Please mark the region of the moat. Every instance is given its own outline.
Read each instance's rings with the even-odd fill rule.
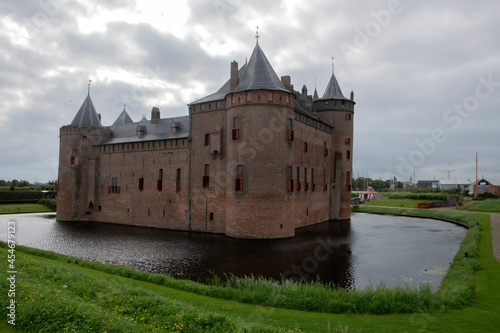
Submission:
[[[437,288],[468,230],[458,225],[429,219],[361,214],[353,214],[350,221],[325,223],[297,230],[295,238],[280,240],[248,240],[234,239],[221,235],[194,233],[108,224],[79,222],[57,222],[54,214],[0,215],[0,240],[5,241],[7,237],[7,221],[15,220],[17,225],[16,236],[17,244],[56,252],[92,261],[126,266],[145,271],[161,273],[170,276],[204,282],[208,280],[212,271],[219,275],[227,274],[261,276],[278,279],[283,276],[294,279],[321,280],[346,288],[361,288],[383,282],[389,286],[409,284],[415,287],[425,281]]]

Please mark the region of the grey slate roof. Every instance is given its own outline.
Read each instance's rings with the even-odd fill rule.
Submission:
[[[79,110],[72,121],[70,125],[75,126],[82,128],[84,125],[89,127],[93,126],[95,127],[102,126],[92,101],[89,94],[88,94],[86,98],[82,104]]]
[[[233,92],[239,92],[251,90],[265,89],[268,90],[279,90],[289,92],[278,77],[261,48],[257,43],[249,60],[249,61],[238,70],[238,79],[239,83]],[[227,94],[230,93],[230,80],[228,80],[217,92],[195,101],[189,105],[192,105],[224,99]]]
[[[341,89],[335,76],[333,72],[332,75],[326,89],[322,98],[321,99],[323,100],[328,99],[332,99],[349,100],[349,99],[345,97],[342,93]]]
[[[277,90],[288,91],[278,77],[275,72],[258,43],[257,43],[255,47],[241,79],[240,78],[239,83],[233,92],[238,92],[250,90],[264,89],[269,90]]]
[[[189,116],[183,116],[181,117],[159,119],[155,124],[151,124],[151,122],[145,118],[138,122],[132,122],[124,124],[114,124],[110,127],[111,133],[110,138],[97,145],[129,143],[171,139],[184,139],[189,137],[190,123]],[[176,133],[172,133],[171,125],[174,123],[177,127]],[[144,133],[138,137],[137,131],[139,129]]]
[[[124,106],[124,109],[115,121],[112,126],[118,125],[122,125],[130,123],[133,123],[133,121],[127,112],[126,111]]]
[[[312,98],[313,101],[320,99],[319,98],[318,94],[317,91],[316,87]]]

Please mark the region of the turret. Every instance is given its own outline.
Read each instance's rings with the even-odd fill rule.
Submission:
[[[70,125],[64,126],[60,128],[60,141],[59,164],[58,178],[59,186],[58,196],[57,215],[57,220],[85,220],[87,215],[94,208],[95,198],[95,160],[94,145],[109,137],[109,129],[102,126],[98,115],[89,94],[88,94]]]
[[[288,139],[286,123],[294,117],[295,95],[286,86],[287,80],[279,79],[258,43],[257,43],[236,87],[226,96],[227,114],[226,126],[227,140],[227,161],[228,185],[226,191],[226,234],[230,236],[252,238],[279,238],[294,236],[293,210],[275,209],[280,206],[291,205],[293,198],[286,191],[286,171],[288,166],[293,165],[293,145]]]
[[[336,78],[332,70],[332,75],[323,95],[321,98],[313,98],[313,108],[322,119],[333,125],[332,146],[333,154],[331,154],[332,162],[332,166],[331,176],[333,188],[332,195],[330,199],[330,219],[337,220],[350,219],[350,208],[352,184],[353,129],[354,111],[354,92],[351,93],[351,99],[346,98],[343,94]]]

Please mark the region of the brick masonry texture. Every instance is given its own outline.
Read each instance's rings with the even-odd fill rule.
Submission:
[[[67,221],[88,220],[101,222],[225,234],[232,237],[266,239],[293,237],[297,228],[332,220],[350,219],[350,209],[353,141],[354,101],[344,98],[317,99],[294,91],[257,89],[248,91],[229,92],[219,99],[189,104],[189,135],[183,138],[165,139],[105,144],[112,137],[113,127],[62,126],[60,132],[59,184],[57,219]],[[160,119],[159,110],[152,117]]]

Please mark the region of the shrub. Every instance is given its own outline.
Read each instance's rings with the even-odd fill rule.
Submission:
[[[36,203],[44,205],[49,208],[55,211],[57,207],[57,201],[54,199],[49,199],[43,198],[37,201],[39,202]]]
[[[477,195],[477,200],[495,199],[499,199],[500,197],[494,194],[494,193],[489,192],[485,192]]]
[[[36,203],[40,199],[44,197],[44,193],[40,191],[23,191],[18,190],[14,191],[0,191],[0,204],[19,203]]]

